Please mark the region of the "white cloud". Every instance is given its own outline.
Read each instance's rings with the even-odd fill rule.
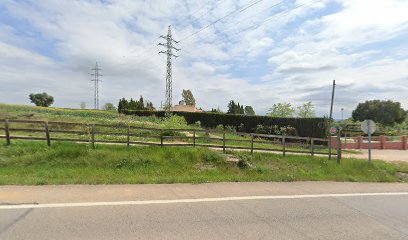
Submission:
[[[207,109],[218,107],[225,109],[229,100],[234,99],[246,105],[253,105],[257,113],[263,113],[274,103],[284,100],[298,106],[300,101],[314,100],[320,114],[327,112],[331,80],[338,79],[339,86],[338,106],[354,107],[357,102],[369,97],[380,97],[403,101],[406,108],[408,99],[402,91],[406,91],[408,49],[381,49],[381,42],[408,35],[408,2],[395,0],[325,0],[312,5],[312,0],[287,1],[281,4],[276,0],[262,2],[239,14],[234,14],[179,44],[182,49],[173,66],[174,100],[180,98],[181,89],[190,88],[195,95],[199,105]],[[197,1],[191,2],[171,0],[158,3],[153,1],[114,0],[106,4],[101,1],[36,1],[20,2],[8,0],[2,6],[30,32],[30,37],[22,35],[17,26],[0,19],[0,80],[3,87],[0,91],[0,102],[28,103],[27,95],[31,92],[46,91],[55,96],[57,106],[77,107],[80,101],[86,101],[91,107],[93,92],[89,74],[96,60],[104,70],[101,86],[101,102],[115,102],[122,97],[137,97],[141,94],[158,106],[164,97],[166,60],[164,55],[159,55],[158,36],[166,34],[168,25],[173,24],[173,38],[180,40],[237,8],[253,2],[248,0],[237,1],[231,0],[201,2]],[[240,68],[252,64],[263,67],[264,73],[242,73]],[[294,7],[302,4],[309,5],[290,12]],[[378,43],[380,47],[367,47],[368,43]],[[38,36],[48,40],[43,43]],[[342,8],[333,10],[340,3]]]

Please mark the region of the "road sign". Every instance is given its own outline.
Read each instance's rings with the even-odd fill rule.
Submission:
[[[373,134],[376,130],[376,125],[374,121],[370,120],[366,120],[361,123],[361,129],[364,133],[369,134]]]
[[[368,134],[368,160],[371,164],[371,134],[373,134],[375,132],[376,128],[375,122],[371,120],[366,120],[361,124],[361,128],[364,133]]]
[[[331,135],[335,135],[337,132],[337,128],[335,127],[331,127],[330,130],[329,129]]]

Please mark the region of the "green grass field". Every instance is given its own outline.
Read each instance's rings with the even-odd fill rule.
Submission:
[[[242,160],[240,162],[249,162],[253,167],[241,168],[236,163],[226,162],[226,155],[204,148],[182,147],[130,147],[115,145],[97,145],[96,149],[91,148],[89,144],[67,143],[54,143],[50,148],[43,142],[14,141],[11,146],[0,145],[0,184],[21,184],[28,185],[51,184],[110,184],[133,183],[192,183],[215,182],[256,181],[301,181],[308,180],[319,181],[324,180],[347,181],[388,182],[408,181],[406,178],[401,177],[401,173],[408,173],[408,166],[404,164],[394,164],[377,161],[370,164],[366,161],[354,159],[343,159],[341,164],[336,164],[335,160],[330,161],[325,157],[315,157],[295,155],[287,155],[284,159],[280,154],[256,153],[252,155],[246,152],[227,152],[233,156]]]
[[[51,108],[22,105],[0,104],[0,119],[22,119],[56,121],[86,123],[95,123],[115,125],[128,125],[133,126],[166,129],[185,129],[192,130],[201,128],[194,125],[187,125],[185,121],[180,117],[176,117],[168,119],[162,119],[155,117],[144,117],[124,115],[116,112],[97,110],[64,109],[60,108]],[[82,126],[66,126],[51,125],[49,129],[68,130],[83,131],[85,134],[78,135],[72,134],[51,133],[51,137],[58,138],[67,138],[85,140],[91,140],[90,130]],[[156,143],[160,142],[160,138],[144,138],[144,136],[160,136],[161,132],[152,130],[150,131],[133,129],[131,133],[139,135],[131,137],[131,141],[140,141]],[[251,147],[251,137],[247,136],[242,136],[232,133],[226,133],[226,139],[241,140],[240,142],[228,140],[226,144],[230,146]],[[254,148],[262,148],[278,150],[284,149],[281,144],[270,140],[257,138],[255,141],[262,141],[265,143],[254,143]],[[219,140],[197,139],[195,143],[219,145],[222,145],[222,133],[211,132],[210,137],[219,138]],[[126,141],[128,137],[105,134],[97,134],[96,140],[113,141]],[[286,150],[293,151],[309,151],[311,147],[307,144],[302,144],[298,143],[294,144],[287,143]],[[24,123],[11,123],[11,127],[16,128],[43,128],[42,124]],[[39,137],[44,137],[44,132],[31,132],[13,131],[12,135]],[[103,127],[97,127],[96,131],[120,133],[125,134],[127,130],[123,128],[114,129]],[[168,136],[193,136],[192,131],[188,132],[176,132],[168,131],[163,133]],[[327,153],[328,149],[323,145],[315,145],[315,153]],[[193,139],[174,140],[166,139],[167,143],[176,141],[180,142],[193,143]],[[200,132],[195,136],[200,137],[204,137],[206,133]],[[247,142],[242,142],[243,140],[247,140]]]

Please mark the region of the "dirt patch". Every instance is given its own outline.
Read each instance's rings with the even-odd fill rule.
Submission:
[[[408,150],[381,150],[373,149],[372,152],[372,159],[392,162],[397,161],[404,162],[408,163]],[[348,154],[343,154],[343,157],[348,158],[368,159],[368,150],[362,150],[357,152],[359,152],[359,154],[352,154],[346,153]]]

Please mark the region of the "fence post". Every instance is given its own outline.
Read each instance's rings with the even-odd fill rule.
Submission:
[[[226,144],[225,133],[225,129],[223,132],[223,153],[227,152],[226,151],[226,145],[225,142]]]
[[[8,145],[12,144],[10,143],[10,139],[9,124],[8,119],[6,119],[4,123],[5,125],[5,130],[6,140],[6,144]]]
[[[128,126],[127,129],[127,147],[131,146],[130,145],[130,126]]]
[[[402,148],[403,150],[407,150],[407,136],[402,136],[401,139],[402,144]]]
[[[50,137],[48,122],[49,121],[45,121],[44,123],[46,136],[47,145],[50,146],[51,146]]]
[[[337,138],[338,145],[337,146],[337,163],[339,164],[342,157],[342,150],[341,135],[339,131]]]
[[[283,157],[287,156],[286,155],[286,145],[285,136],[282,136],[282,141],[283,153]]]
[[[310,139],[311,147],[311,156],[314,156],[314,139],[312,138]]]
[[[91,129],[91,135],[92,147],[95,148],[95,126],[96,125],[92,124]]]
[[[193,147],[195,147],[196,143],[196,132],[197,131],[193,130]]]
[[[162,148],[163,146],[163,130],[161,130],[160,133],[160,144]]]
[[[251,134],[251,154],[253,154],[253,150],[254,140],[254,136],[255,135]]]

